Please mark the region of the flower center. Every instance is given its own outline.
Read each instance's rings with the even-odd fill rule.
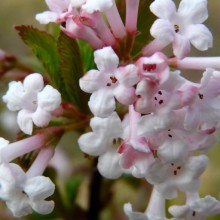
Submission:
[[[116,77],[114,76],[110,76],[109,78],[111,82],[109,82],[105,85],[109,87],[113,85],[118,81]]]
[[[179,25],[175,24],[174,25],[174,29],[177,34],[180,30],[180,29]]]
[[[143,70],[146,71],[150,72],[154,71],[157,67],[157,65],[155,64],[143,64]]]
[[[177,165],[176,165],[173,163],[171,163],[172,169],[173,169],[173,173],[176,177],[182,168],[181,166]]]
[[[198,95],[201,100],[204,98],[204,95],[200,93]]]

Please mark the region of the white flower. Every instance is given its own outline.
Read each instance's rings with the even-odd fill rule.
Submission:
[[[85,134],[81,135],[78,141],[81,150],[86,153],[93,156],[97,156],[101,155],[105,153],[112,148],[112,147],[119,137],[120,138],[122,135],[122,128],[121,121],[119,117],[115,111],[112,115],[107,118],[101,118],[95,117],[91,119],[90,123],[91,129],[92,127],[93,132],[89,132]]]
[[[6,202],[7,207],[8,207],[14,216],[19,218],[32,213],[32,209],[41,214],[46,214],[50,213],[53,209],[54,205],[54,201],[45,201],[46,198],[53,194],[55,187],[51,180],[49,178],[41,176],[36,176],[28,179],[26,175],[22,169],[18,165],[11,163],[6,164],[4,163],[0,165],[0,199]]]
[[[205,220],[206,218],[207,217],[216,215],[220,213],[220,202],[214,198],[210,196],[206,196],[205,198],[197,198],[193,201],[187,202],[187,204],[186,205],[178,206],[172,206],[169,208],[169,212],[174,216],[173,220]]]
[[[59,23],[64,22],[69,15],[71,15],[71,13],[70,0],[46,0],[46,3],[50,11],[46,11],[42,13],[37,14],[36,16],[36,20],[37,20],[42,24],[47,24],[50,22],[54,22]]]
[[[125,105],[129,105],[134,102],[135,94],[135,88],[133,87],[139,80],[136,66],[132,64],[122,67],[118,68],[119,63],[119,59],[118,57],[111,47],[105,47],[105,48],[94,51],[95,62],[97,66],[98,70],[91,70],[84,75],[80,80],[80,86],[83,91],[90,93],[92,93],[89,103],[89,107],[94,115],[100,117],[107,117],[112,114],[115,109],[115,98],[121,103]]]
[[[44,86],[43,77],[37,73],[33,73],[35,74],[28,75],[25,79],[23,83],[19,81],[19,82],[14,81],[9,84],[9,89],[3,97],[3,101],[7,104],[8,109],[12,111],[18,111],[17,121],[20,128],[24,133],[28,134],[32,134],[33,127],[33,123],[39,127],[43,127],[47,125],[51,119],[53,113],[59,106],[61,102],[61,96],[59,92],[51,86],[49,85]]]
[[[97,11],[103,12],[103,11],[107,10],[113,6],[114,0],[87,0],[85,4],[82,7],[86,12],[91,14]]]
[[[207,6],[207,0],[196,0],[192,1],[186,0],[182,0],[177,11],[174,2],[171,0],[155,0],[150,7],[151,10],[155,15],[159,17],[154,23],[150,31],[153,37],[159,40],[165,41],[169,43],[172,42],[173,44],[174,54],[179,58],[183,58],[186,54],[190,52],[190,43],[198,49],[203,51],[209,49],[207,48],[212,47],[212,35],[206,26],[200,23],[205,21],[208,17]]]
[[[220,72],[210,68],[208,68],[204,73],[202,79],[201,78],[201,83],[197,88],[191,95],[193,97],[187,107],[186,115],[185,120],[185,128],[188,129],[194,129],[200,126],[205,123],[209,123],[211,127],[212,126],[215,126],[218,121],[219,121],[220,117]]]
[[[177,195],[177,190],[185,192],[189,192],[198,190],[199,186],[200,186],[199,177],[204,171],[206,167],[208,162],[208,158],[204,154],[199,156],[192,156],[183,162],[179,163],[169,163],[171,162],[164,163],[158,159],[149,167],[146,175],[146,179],[152,184],[154,184],[155,187],[161,194],[164,198],[175,198]]]
[[[106,152],[100,156],[99,155],[97,167],[101,175],[109,179],[116,179],[121,176],[123,172],[122,168],[121,168],[119,163],[121,156],[116,150],[116,149],[111,148]]]

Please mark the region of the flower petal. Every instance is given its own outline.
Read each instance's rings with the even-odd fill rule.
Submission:
[[[97,167],[101,175],[102,175],[107,178],[111,179],[115,179],[119,178],[122,174],[123,173],[121,168],[119,164],[120,156],[114,149],[111,149],[99,157],[98,162],[98,163]]]
[[[173,50],[174,54],[178,57],[176,58],[183,58],[190,52],[191,48],[190,42],[189,39],[182,35],[178,34],[176,34],[174,39],[173,46]]]
[[[105,88],[94,92],[90,97],[89,103],[88,104],[90,108],[90,109],[95,116],[102,117],[107,117],[112,114],[115,109],[115,100],[111,90],[105,89]]]
[[[79,81],[80,88],[84,91],[88,93],[92,93],[98,90],[103,85],[104,81],[103,73],[97,70],[91,70],[87,72]]]
[[[58,91],[52,87],[53,86],[47,85],[42,91],[38,93],[37,98],[37,102],[38,106],[46,111],[53,111],[57,108],[58,108],[61,103],[61,95]]]
[[[95,0],[97,1],[92,0],[88,0],[85,2],[87,3],[82,6],[82,7],[86,12],[91,14],[95,12],[96,11],[104,12],[105,11],[112,7],[113,3],[113,0]]]
[[[38,73],[34,73],[29,75],[24,79],[23,84],[25,90],[26,90],[38,92],[42,90],[44,85],[44,83],[42,75]]]
[[[159,40],[167,41],[168,42],[172,42],[174,38],[175,34],[173,26],[169,21],[162,19],[157,19],[153,24],[151,28],[150,27],[150,32],[153,37]]]
[[[96,50],[94,53],[95,62],[97,66],[97,68],[101,71],[108,73],[113,73],[117,68],[119,63],[119,59],[115,52],[114,51],[111,47],[105,47],[102,49]]]
[[[19,126],[20,129],[25,133],[31,135],[33,130],[32,114],[33,113],[27,110],[23,109],[21,110],[20,110],[17,116],[17,122]]]
[[[199,24],[199,23],[203,23],[208,17],[208,11],[207,4],[207,0],[198,0],[194,1],[188,0],[181,0],[178,10],[178,14],[183,18],[190,21],[190,23]]]
[[[41,176],[37,176],[30,178],[26,181],[23,189],[30,199],[34,201],[39,200],[43,200],[50,196],[54,193],[55,187],[54,183],[47,177]]]
[[[48,125],[49,121],[50,121],[52,116],[50,112],[46,111],[43,109],[39,107],[38,107],[36,111],[32,114],[32,119],[35,125],[39,127],[44,127]]]
[[[150,9],[157,17],[170,20],[174,15],[175,17],[176,11],[176,7],[173,1],[171,0],[154,0],[152,4],[150,5]]]
[[[186,34],[193,46],[197,48],[197,49],[202,51],[207,50],[207,49],[212,47],[213,45],[213,37],[211,33],[207,27],[205,25],[201,24],[196,24],[198,25],[191,25],[187,28],[187,32]]]
[[[135,97],[135,88],[133,87],[125,87],[122,85],[118,85],[114,90],[114,95],[117,100],[121,103],[125,105],[129,105],[133,104]]]

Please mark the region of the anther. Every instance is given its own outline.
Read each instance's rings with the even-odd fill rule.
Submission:
[[[204,97],[204,95],[199,93],[198,95],[200,99],[203,99]]]
[[[177,34],[180,30],[179,26],[176,24],[175,23],[174,28],[174,29]]]
[[[113,76],[110,77],[110,78],[112,82],[112,83],[116,83],[117,82],[117,78]]]

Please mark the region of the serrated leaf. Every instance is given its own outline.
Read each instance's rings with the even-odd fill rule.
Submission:
[[[64,87],[68,96],[68,99],[72,102],[82,110],[87,104],[83,105],[83,98],[82,98],[84,95],[82,91],[79,86],[79,80],[81,76],[82,78],[83,73],[83,69],[80,51],[77,43],[75,39],[70,38],[62,32],[61,32],[59,37],[58,39],[58,43],[59,61],[60,73],[63,79],[64,85]]]
[[[57,45],[56,41],[53,37],[53,36],[44,31],[39,30],[31,26],[27,26],[21,25],[23,26],[16,26],[15,28],[18,32],[18,33],[26,45],[31,48],[34,54],[39,60],[43,65],[48,75],[52,85],[56,88],[62,93],[62,79],[60,74],[59,73],[59,65],[58,58]]]

